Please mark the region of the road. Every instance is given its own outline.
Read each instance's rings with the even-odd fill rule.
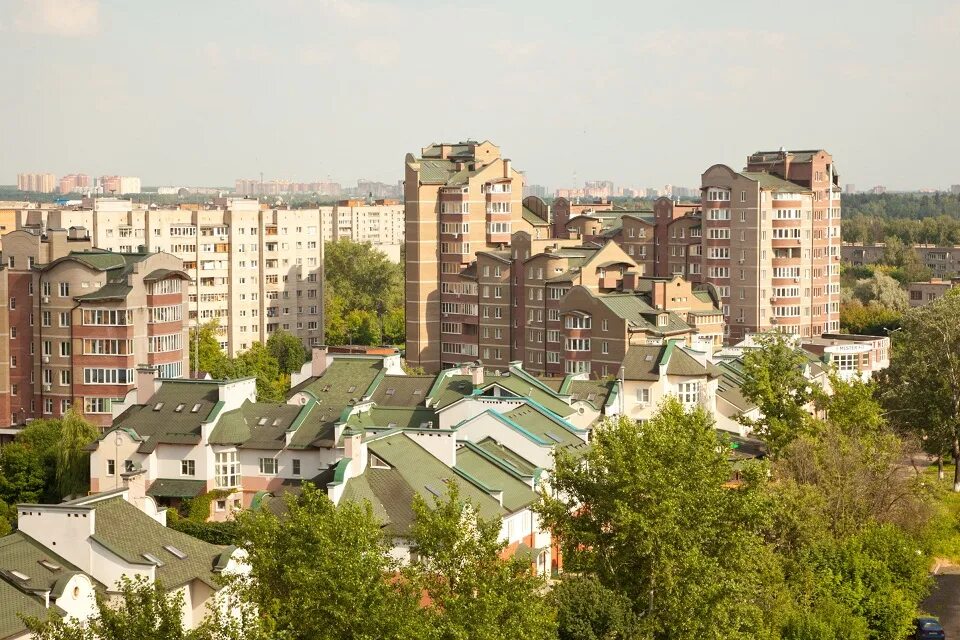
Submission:
[[[960,640],[960,574],[952,573],[950,574],[943,574],[935,576],[936,586],[930,595],[923,603],[923,609],[939,618],[946,632],[946,639],[951,640]]]

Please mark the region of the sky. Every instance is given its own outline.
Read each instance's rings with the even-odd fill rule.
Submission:
[[[239,177],[340,181],[348,186],[360,178],[392,182],[402,178],[404,155],[433,142],[491,139],[531,183],[557,188],[605,178],[623,186],[699,185],[699,174],[717,162],[741,169],[748,154],[760,149],[823,148],[832,153],[842,181],[864,189],[881,183],[891,189],[944,188],[960,183],[960,0],[891,0],[790,3],[751,0],[646,2],[398,0],[163,0],[0,0],[0,184],[14,184],[17,172],[35,172],[139,175],[145,185],[231,185]]]

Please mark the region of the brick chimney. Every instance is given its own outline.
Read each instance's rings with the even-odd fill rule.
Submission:
[[[639,276],[635,271],[629,271],[624,273],[622,281],[622,289],[625,291],[629,291],[636,290],[639,282]]]
[[[321,346],[312,348],[311,371],[311,375],[314,377],[318,377],[324,374],[327,367],[327,346]]]
[[[662,281],[654,281],[651,292],[653,305],[657,309],[662,310],[666,308],[666,293],[667,283]]]

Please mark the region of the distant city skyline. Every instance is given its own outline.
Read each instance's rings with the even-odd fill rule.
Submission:
[[[255,0],[233,3],[126,3],[115,0],[6,0],[0,19],[0,68],[14,88],[0,103],[6,152],[0,158],[0,177],[32,172],[138,175],[149,185],[193,184],[226,185],[253,173],[293,180],[349,182],[359,177],[392,184],[400,177],[405,153],[418,153],[425,141],[490,140],[506,149],[535,185],[566,186],[596,175],[620,184],[698,184],[704,158],[736,164],[750,152],[780,148],[827,148],[840,159],[841,180],[861,185],[885,185],[891,190],[949,187],[960,179],[954,159],[960,136],[952,108],[960,102],[960,85],[949,81],[960,53],[960,3],[944,0],[894,1],[832,3],[826,13],[750,0],[725,4],[690,2],[678,5],[613,2],[594,12],[562,1],[459,3],[358,0]],[[445,49],[438,34],[463,28],[488,29],[469,53]],[[476,84],[477,100],[453,100],[468,75]]]

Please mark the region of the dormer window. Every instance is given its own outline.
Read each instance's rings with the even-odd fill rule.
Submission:
[[[668,315],[666,314],[659,314],[657,318],[657,325],[661,327],[667,326],[668,322]]]
[[[380,469],[389,470],[391,467],[384,461],[376,455],[370,454],[370,464],[371,468],[376,469]]]

